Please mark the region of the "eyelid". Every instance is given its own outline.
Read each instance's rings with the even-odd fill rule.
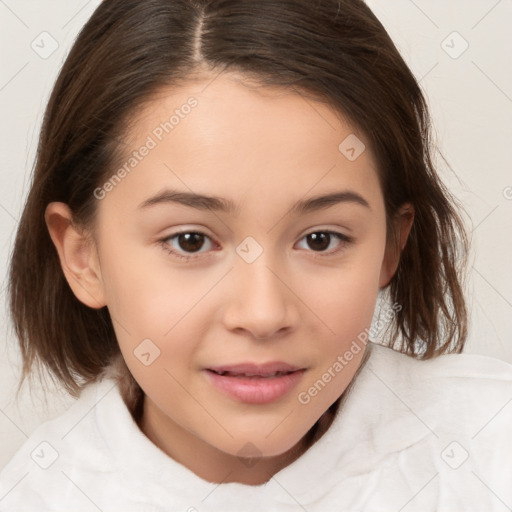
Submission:
[[[354,237],[353,237],[349,235],[331,228],[316,228],[307,232],[302,235],[301,239],[311,234],[316,233],[327,233],[339,236],[345,240],[350,241],[354,241]]]

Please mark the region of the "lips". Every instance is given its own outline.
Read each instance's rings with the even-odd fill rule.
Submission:
[[[299,383],[307,369],[282,362],[272,362],[264,364],[247,363],[232,365],[228,365],[205,368],[205,374],[209,383],[216,389],[222,393],[237,401],[252,404],[265,404],[277,401],[287,396]]]
[[[208,368],[206,369],[221,376],[242,377],[249,377],[269,378],[282,376],[303,369],[297,366],[295,366],[282,362],[272,362],[264,364],[245,363],[234,365],[227,365]]]

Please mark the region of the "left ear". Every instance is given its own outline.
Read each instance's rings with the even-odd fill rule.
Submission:
[[[400,260],[401,253],[405,246],[413,223],[415,210],[411,203],[404,203],[400,208],[396,215],[395,221],[395,230],[397,234],[397,239],[392,239],[387,242],[380,275],[379,288],[384,288],[388,285],[395,274]]]

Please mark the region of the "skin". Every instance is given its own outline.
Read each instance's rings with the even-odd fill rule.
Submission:
[[[303,436],[350,384],[365,354],[364,348],[307,404],[299,403],[298,394],[308,390],[371,323],[379,289],[387,285],[395,272],[412,223],[413,206],[405,204],[397,221],[399,248],[386,243],[385,209],[374,158],[366,139],[332,108],[288,89],[248,88],[239,75],[224,72],[212,82],[212,76],[161,93],[139,112],[126,138],[126,155],[141,147],[155,128],[193,95],[199,104],[122,180],[97,203],[98,215],[92,230],[83,232],[71,223],[72,215],[65,203],[49,203],[45,219],[69,284],[77,298],[91,308],[108,307],[126,365],[145,393],[141,431],[168,455],[203,478],[213,482],[238,482],[253,485],[264,483],[308,449]],[[307,369],[296,388],[282,398],[270,404],[247,404],[229,397],[212,386],[203,371],[204,367],[245,362],[284,361]],[[137,206],[166,187],[227,198],[236,203],[238,210],[230,213],[201,210],[175,203],[160,204],[141,210]],[[340,190],[352,190],[367,199],[370,209],[352,202],[339,203],[313,213],[293,214],[290,210],[295,201]],[[367,147],[355,161],[349,161],[337,146],[353,132]],[[140,343],[149,337],[161,354],[147,367],[133,353]],[[323,250],[309,240],[305,235],[332,230],[355,238],[350,244],[329,236]],[[235,250],[250,235],[264,251],[249,264]],[[194,253],[173,234],[179,231],[199,231],[207,235]],[[250,464],[237,454],[249,441],[255,448],[256,463]],[[165,242],[170,249],[194,259],[184,260],[163,250]]]

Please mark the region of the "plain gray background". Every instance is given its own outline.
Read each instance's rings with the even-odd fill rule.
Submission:
[[[493,356],[512,362],[512,294],[510,265],[512,222],[512,68],[509,54],[512,47],[512,0],[390,0],[382,1],[372,0],[367,2],[385,26],[426,93],[435,125],[436,140],[451,168],[440,161],[439,172],[450,189],[466,208],[471,218],[468,227],[473,239],[468,291],[471,325],[466,352]],[[100,2],[96,0],[0,0],[0,43],[1,53],[0,88],[0,141],[2,158],[0,168],[0,259],[2,271],[2,336],[0,344],[0,469],[4,465],[35,428],[43,421],[60,413],[73,401],[54,386],[49,388],[47,405],[41,390],[35,387],[31,398],[26,388],[18,404],[14,400],[14,391],[19,378],[20,360],[7,313],[5,292],[7,267],[19,216],[28,190],[42,116],[52,85],[77,33]]]

